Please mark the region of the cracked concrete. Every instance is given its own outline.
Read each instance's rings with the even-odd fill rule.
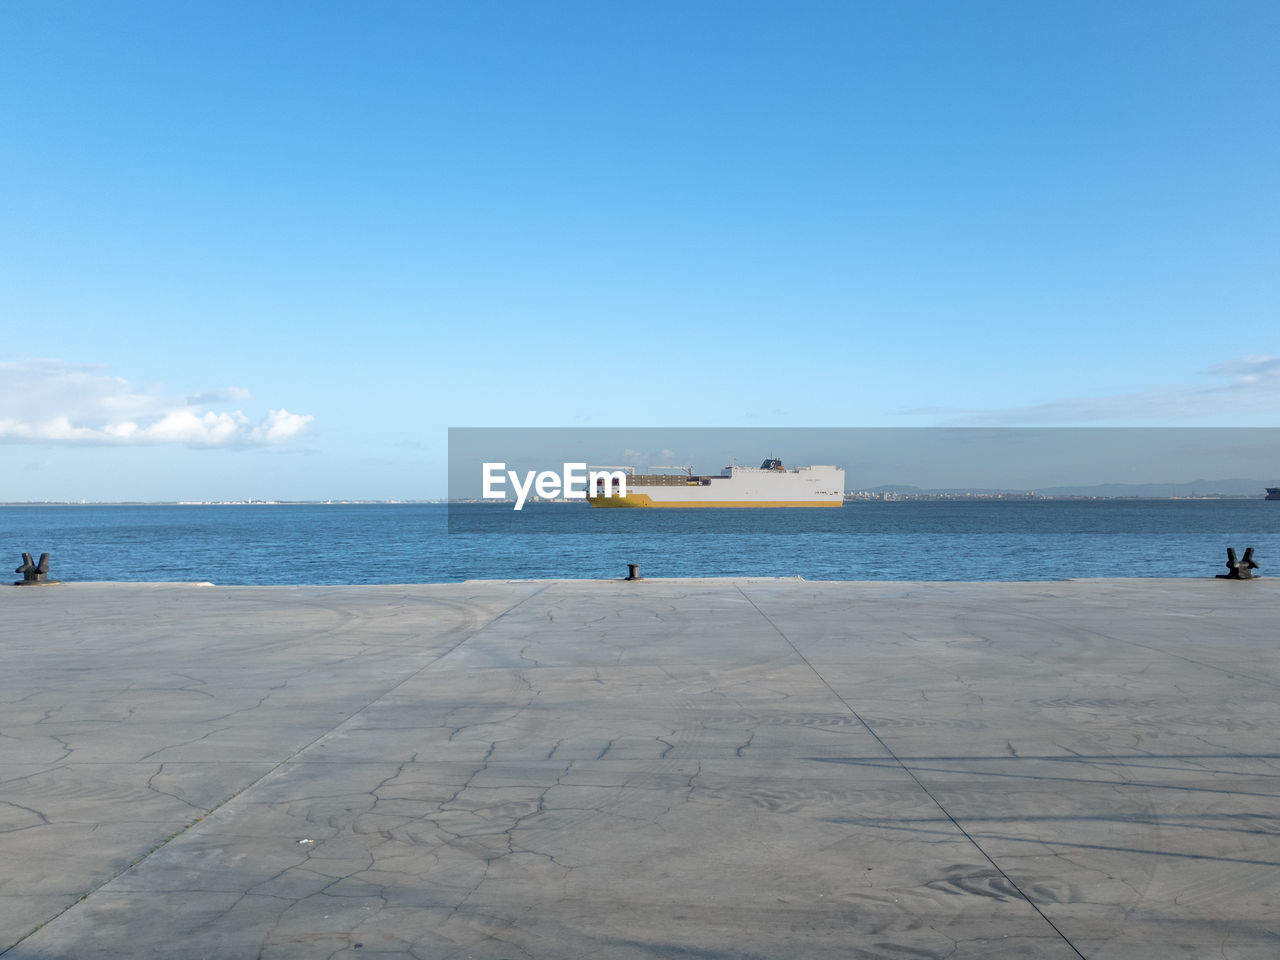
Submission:
[[[406,586],[226,588],[179,585],[67,584],[45,590],[0,591],[0,954],[4,959],[413,957],[426,958],[1031,958],[1274,957],[1280,953],[1280,637],[1280,587],[1273,581],[1087,581],[1023,584],[814,583],[764,580],[651,580],[638,583],[571,581]]]

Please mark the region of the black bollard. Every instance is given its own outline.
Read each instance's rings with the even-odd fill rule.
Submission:
[[[1242,559],[1237,559],[1234,548],[1228,547],[1226,565],[1229,573],[1216,575],[1220,579],[1234,579],[1241,580],[1254,578],[1253,569],[1259,569],[1259,565],[1253,560],[1254,547],[1247,547]]]
[[[41,555],[38,562],[34,561],[31,553],[22,553],[23,564],[14,571],[23,574],[23,580],[15,581],[15,585],[56,584],[60,581],[49,579],[48,574],[50,559],[50,554],[46,552]]]
[[[628,575],[625,579],[628,581],[635,581],[644,579],[639,574],[639,564],[628,564]]]

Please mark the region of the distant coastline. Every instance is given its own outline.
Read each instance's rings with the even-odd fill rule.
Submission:
[[[959,490],[878,490],[846,493],[845,504],[892,502],[990,502],[1185,501],[1266,500],[1266,493],[1249,493],[1127,494],[1051,493],[978,490],[971,491]],[[481,504],[501,506],[515,501],[472,498],[428,498],[424,499],[364,500],[259,500],[157,501],[0,501],[0,507],[94,507],[289,506],[358,506]],[[548,500],[530,497],[528,503],[585,506],[581,501],[561,499]]]
[[[1215,480],[1199,479],[1187,482],[1114,483],[1049,486],[1032,489],[957,487],[924,488],[908,484],[885,484],[846,491],[845,504],[864,502],[965,501],[997,501],[1178,500],[1244,500],[1265,499],[1268,483],[1254,479],[1232,478]],[[37,506],[313,506],[469,504],[482,503],[501,505],[511,501],[461,497],[449,498],[389,499],[343,499],[291,500],[258,498],[206,500],[120,501],[57,500],[37,501],[2,501],[0,507]],[[584,505],[583,501],[530,497],[528,502]]]
[[[87,500],[61,501],[0,501],[0,507],[55,506],[79,507],[84,506],[295,506],[352,505],[403,505],[448,504],[448,499],[427,499],[363,500],[357,499],[289,500],[245,499],[244,500],[170,501],[91,501]]]

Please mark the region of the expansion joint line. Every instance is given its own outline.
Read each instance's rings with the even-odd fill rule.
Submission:
[[[739,585],[738,591],[756,611],[778,634],[817,678],[875,740],[890,758],[906,773],[968,842],[978,851],[1017,893],[1049,926],[1081,960],[1088,960],[1085,956],[963,826],[955,818],[925,784],[876,732],[871,726],[839,692],[830,684],[791,640]]]
[[[547,584],[529,594],[491,618],[482,625],[464,634],[458,641],[424,665],[408,674],[330,729],[325,731],[273,765],[270,769],[212,807],[196,819],[81,895],[74,901],[8,946],[0,946],[1,958],[95,893],[183,835],[224,806],[243,795],[321,740],[362,714],[375,704],[411,680],[437,664],[471,639],[514,611],[524,603],[548,589],[552,584]]]

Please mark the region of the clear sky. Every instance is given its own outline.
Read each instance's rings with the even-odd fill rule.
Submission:
[[[448,426],[1280,425],[1280,5],[1273,2],[1014,2],[274,3],[3,0],[0,24],[0,499],[413,498],[443,496]]]

